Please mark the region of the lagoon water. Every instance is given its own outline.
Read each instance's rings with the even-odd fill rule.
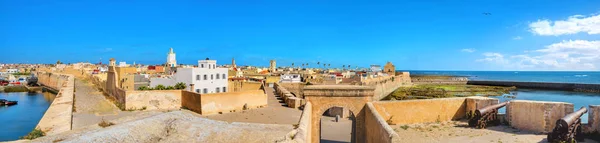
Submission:
[[[512,100],[528,100],[543,101],[547,101],[566,102],[574,104],[574,110],[578,110],[580,108],[584,106],[589,109],[589,105],[600,105],[600,93],[571,92],[567,91],[556,91],[544,90],[522,89],[517,89],[517,94],[515,99],[509,98],[502,96],[492,97],[497,98],[502,102]],[[588,112],[582,116],[582,122],[587,124],[588,120]],[[499,112],[501,113],[505,113],[506,108],[502,108]]]
[[[0,93],[0,99],[13,100],[18,101],[18,105],[8,106],[0,106],[0,121],[2,128],[0,131],[0,141],[6,141],[17,140],[20,136],[24,136],[34,129],[54,99],[55,95],[51,93],[43,92],[45,93],[36,93],[18,92],[16,93]]]

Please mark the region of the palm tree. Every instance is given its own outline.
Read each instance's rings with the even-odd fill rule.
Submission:
[[[346,65],[343,65],[343,69],[345,70]]]
[[[305,64],[302,64],[302,66],[303,68]]]
[[[320,66],[320,62],[317,62],[317,65]]]
[[[292,68],[294,68],[294,63],[290,64],[292,65]]]
[[[306,66],[309,67],[309,63],[306,63]]]

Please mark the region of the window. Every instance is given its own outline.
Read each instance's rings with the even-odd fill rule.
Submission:
[[[216,89],[216,93],[219,93],[220,92],[220,88],[217,87]]]
[[[204,80],[207,80],[207,75],[204,75]]]
[[[199,93],[200,93],[200,89],[196,89],[196,92]]]
[[[196,75],[196,80],[200,80],[200,75]]]
[[[216,79],[220,79],[220,77],[217,73],[215,76],[216,76]]]
[[[213,69],[217,68],[216,67],[216,63],[214,66],[213,64]]]
[[[223,91],[223,92],[227,92],[226,87],[222,87]]]
[[[225,79],[226,79],[226,75],[224,74],[222,74],[222,78]]]
[[[201,64],[201,68],[204,68],[204,64]]]
[[[202,89],[204,90],[203,93],[206,93],[204,94],[208,93],[208,92],[207,88]]]
[[[211,73],[211,80],[215,79],[214,78],[214,77]]]

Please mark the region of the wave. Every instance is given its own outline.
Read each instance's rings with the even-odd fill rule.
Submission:
[[[575,77],[587,77],[589,75],[575,75]]]

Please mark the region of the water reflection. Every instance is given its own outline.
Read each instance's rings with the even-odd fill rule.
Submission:
[[[0,99],[13,100],[18,101],[18,105],[8,106],[0,106],[0,123],[2,123],[2,130],[0,130],[0,141],[4,141],[17,140],[21,136],[25,135],[35,128],[35,127],[50,105],[55,97],[55,95],[51,93],[35,93],[20,92],[16,93],[0,93]]]

